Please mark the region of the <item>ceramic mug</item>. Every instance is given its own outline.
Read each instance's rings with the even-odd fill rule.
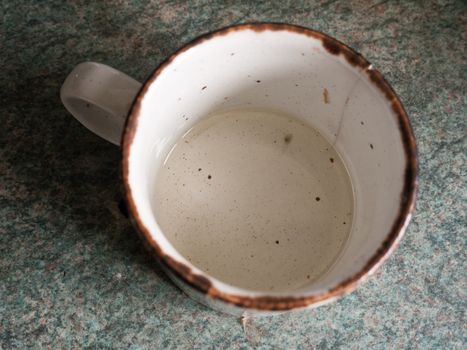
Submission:
[[[413,212],[417,185],[417,166],[416,145],[408,117],[398,97],[380,73],[363,57],[342,43],[322,33],[294,25],[265,23],[232,26],[202,36],[184,46],[159,65],[143,85],[122,73],[102,64],[89,62],[78,65],[68,76],[61,89],[61,98],[66,108],[86,127],[103,138],[121,147],[123,179],[129,213],[137,229],[173,281],[193,298],[216,309],[233,314],[252,313],[262,314],[318,306],[352,291],[381,265],[393,251],[402,237]],[[235,107],[258,107],[284,111],[311,125],[330,141],[342,158],[349,172],[354,192],[354,215],[350,236],[344,250],[329,271],[305,287],[289,292],[264,293],[248,290],[224,283],[197,268],[175,249],[158,226],[152,207],[151,188],[160,166],[177,139],[203,117],[218,111]],[[256,84],[252,77],[261,77],[261,84]],[[179,117],[190,114],[190,119]]]

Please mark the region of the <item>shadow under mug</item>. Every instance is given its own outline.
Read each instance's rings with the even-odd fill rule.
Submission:
[[[61,89],[61,98],[66,108],[84,125],[96,134],[117,145],[121,144],[123,178],[129,212],[137,229],[173,281],[193,298],[216,309],[233,314],[266,314],[320,305],[352,291],[378,268],[397,246],[410,220],[414,207],[417,184],[417,160],[415,140],[408,117],[397,95],[379,72],[359,54],[337,40],[319,32],[293,25],[269,23],[258,23],[232,26],[202,36],[184,46],[159,65],[143,85],[122,73],[102,64],[89,62],[78,65],[68,76]],[[158,226],[153,210],[152,196],[153,181],[170,149],[180,137],[203,117],[222,110],[243,107],[255,107],[279,110],[300,119],[319,131],[337,150],[349,171],[354,195],[354,215],[350,236],[344,250],[328,272],[302,288],[288,292],[267,293],[242,289],[217,280],[191,263],[175,249]]]

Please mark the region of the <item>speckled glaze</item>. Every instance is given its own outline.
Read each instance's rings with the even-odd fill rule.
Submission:
[[[95,133],[116,144],[122,134],[122,161],[123,179],[129,211],[139,233],[164,267],[189,296],[194,288],[205,295],[205,304],[237,315],[245,312],[261,314],[322,305],[352,291],[384,262],[400,241],[412,216],[417,186],[417,161],[415,141],[408,117],[398,97],[382,75],[367,60],[344,44],[322,33],[300,26],[276,23],[254,23],[227,27],[199,37],[181,48],[160,65],[142,87],[130,77],[104,65],[91,62],[79,64],[67,77],[60,91],[62,101],[73,116]],[[262,265],[273,267],[272,258],[279,266],[269,272],[263,271],[256,278],[252,272],[235,279],[243,267],[232,257],[223,263],[216,258],[222,250],[202,244],[205,234],[212,242],[218,238],[215,232],[226,230],[227,216],[217,225],[212,221],[228,199],[228,194],[219,193],[210,213],[196,213],[188,207],[190,200],[182,195],[172,198],[166,193],[161,196],[177,207],[177,213],[168,214],[165,205],[155,205],[161,194],[153,194],[162,165],[173,152],[178,138],[196,128],[207,116],[227,109],[252,108],[277,109],[297,118],[297,126],[316,128],[331,143],[323,149],[335,149],[339,154],[329,159],[342,158],[352,180],[351,191],[340,188],[334,180],[335,193],[353,192],[353,205],[347,204],[330,190],[324,191],[322,209],[325,202],[343,203],[345,220],[352,218],[349,236],[342,251],[332,264],[323,256],[323,263],[329,267],[316,278],[309,263],[320,269],[309,254],[320,245],[294,247],[282,244],[273,254],[263,237],[248,246],[259,246],[267,255],[261,264],[252,259],[243,269],[255,271]],[[320,223],[300,220],[296,214],[335,218],[344,215],[338,210],[334,213],[332,208],[321,214],[307,210],[305,198],[298,199],[299,190],[287,207],[291,212],[284,216],[293,228],[301,221],[300,234],[311,237],[314,230],[339,231],[336,227],[323,228]],[[203,220],[209,218],[206,227],[200,228],[195,225],[188,230],[206,250],[201,254],[206,262],[198,264],[199,254],[186,253],[185,245],[195,248],[197,243],[182,243],[174,238],[172,226],[187,225],[193,220]],[[281,192],[280,185],[267,185],[281,170],[269,169],[256,185],[270,189],[273,201],[286,201],[289,191]],[[308,162],[316,170],[306,176],[319,179],[323,160],[309,158]],[[255,199],[238,205],[259,220],[266,212],[254,214]],[[284,141],[293,149],[292,138],[302,132],[277,126],[285,132]],[[289,273],[282,271],[289,264],[280,262],[293,256],[296,263]],[[241,255],[245,247],[231,245],[232,254]],[[293,288],[296,273],[308,278]],[[259,169],[281,163],[271,158]],[[173,177],[181,176],[187,169],[172,169]],[[264,157],[261,150],[250,150],[250,156]],[[285,222],[278,222],[267,232],[273,232]],[[303,185],[304,192],[321,187]],[[317,147],[303,144],[307,153]],[[258,200],[267,199],[267,194],[258,194]],[[287,234],[290,241],[295,242],[291,230]],[[331,174],[336,175],[338,167],[331,167]],[[161,185],[171,192],[172,184]],[[122,115],[129,115],[123,127]],[[227,263],[232,267],[225,266],[221,275],[218,270]],[[245,221],[246,213],[235,220]],[[189,187],[199,194],[196,184]],[[270,204],[257,204],[266,210]],[[219,136],[223,133],[219,130],[211,132]],[[239,233],[230,233],[240,241]],[[239,194],[244,190],[240,187],[235,192]],[[213,167],[219,162],[212,158]],[[184,240],[191,240],[183,233]]]
[[[202,348],[395,349],[408,348],[435,349],[462,349],[465,344],[465,275],[466,267],[464,224],[465,143],[464,138],[466,106],[465,54],[462,48],[466,38],[466,7],[463,1],[389,2],[363,0],[348,2],[340,1],[239,3],[193,1],[188,3],[113,0],[104,2],[46,2],[25,1],[7,2],[3,8],[2,55],[0,153],[0,251],[0,310],[0,345],[5,349],[33,347],[52,348]],[[345,42],[363,54],[382,72],[401,97],[410,116],[417,140],[420,163],[420,188],[416,212],[410,227],[396,252],[370,280],[353,293],[332,304],[298,314],[284,314],[273,318],[247,319],[243,324],[234,318],[217,313],[194,302],[172,285],[142,247],[129,222],[119,211],[118,149],[89,132],[69,116],[58,98],[58,91],[66,75],[77,63],[91,59],[107,63],[142,81],[160,61],[183,43],[207,31],[242,21],[255,20],[287,21],[323,31]]]
[[[159,260],[190,296],[195,289],[205,295],[206,303],[222,311],[237,314],[244,312],[266,313],[318,306],[351,292],[374,272],[390,255],[401,239],[412,215],[417,187],[417,161],[415,141],[408,117],[398,97],[379,71],[360,55],[344,44],[324,34],[301,26],[273,23],[254,23],[227,27],[199,37],[179,49],[158,66],[143,85],[129,111],[122,138],[122,161],[123,181],[129,210],[138,231]],[[196,267],[173,246],[159,226],[154,214],[150,184],[157,175],[162,162],[177,139],[207,115],[226,108],[248,107],[278,109],[299,119],[317,129],[339,153],[349,171],[354,191],[354,218],[349,242],[340,258],[319,281],[290,292],[267,293],[250,290],[222,282]],[[181,83],[184,89],[176,89]]]

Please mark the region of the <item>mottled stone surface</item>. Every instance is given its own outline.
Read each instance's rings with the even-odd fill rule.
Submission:
[[[466,183],[467,45],[467,6],[465,1],[276,1],[189,1],[110,0],[106,1],[55,1],[20,0],[3,2],[1,8],[0,51],[0,348],[121,348],[138,349],[161,348],[199,348],[402,349],[460,349],[466,347]],[[183,43],[207,31],[226,25],[255,20],[284,21],[311,27],[336,37],[361,52],[384,74],[400,96],[409,113],[418,142],[420,161],[420,189],[416,213],[405,237],[396,252],[374,277],[355,292],[333,304],[299,314],[249,320],[244,329],[238,319],[219,314],[193,302],[169,282],[145,251],[129,223],[119,212],[119,150],[86,130],[65,111],[59,100],[59,88],[66,74],[80,61],[94,60],[109,64],[142,81],[165,56]]]

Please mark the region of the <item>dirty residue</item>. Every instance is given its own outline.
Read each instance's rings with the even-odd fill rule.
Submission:
[[[348,236],[350,225],[345,214],[353,210],[352,188],[344,165],[333,147],[316,131],[298,119],[271,111],[251,109],[239,109],[210,116],[194,126],[175,146],[156,181],[155,202],[155,213],[158,223],[174,247],[193,264],[213,277],[236,286],[261,291],[282,291],[296,289],[313,282],[334,262]],[[344,219],[348,224],[342,225]]]

